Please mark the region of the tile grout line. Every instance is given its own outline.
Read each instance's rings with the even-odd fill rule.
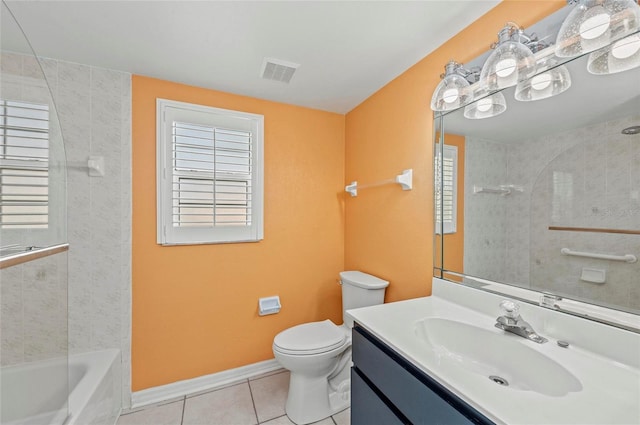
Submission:
[[[246,382],[248,386],[250,394],[253,407],[254,411],[254,414],[256,418],[256,424],[260,424],[260,421],[257,414],[257,411],[254,398],[249,379],[247,379]]]

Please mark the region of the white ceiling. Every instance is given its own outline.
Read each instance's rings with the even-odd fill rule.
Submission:
[[[497,4],[500,0],[437,1],[256,1],[30,1],[7,1],[38,55],[129,72],[212,89],[345,114]],[[265,56],[301,64],[289,84],[261,79],[259,74]],[[429,101],[430,93],[425,93],[425,102]],[[440,67],[432,73],[443,72]]]

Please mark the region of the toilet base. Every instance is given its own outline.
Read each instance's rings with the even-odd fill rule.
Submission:
[[[350,387],[350,379],[345,380],[338,386],[338,390],[333,392],[329,395],[331,409],[332,411],[329,416],[333,415],[337,413],[350,407],[350,398],[351,394]]]
[[[306,376],[302,376],[292,373],[290,377],[290,382],[287,400],[285,410],[289,419],[297,425],[303,425],[319,421],[343,410],[350,406],[350,380],[346,380],[336,386],[337,390],[330,392],[329,384],[326,377],[310,378]]]

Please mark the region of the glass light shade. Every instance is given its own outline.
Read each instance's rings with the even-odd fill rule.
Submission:
[[[556,40],[556,56],[561,57],[573,57],[600,49],[608,45],[613,41],[624,37],[640,29],[640,6],[633,0],[581,0],[569,14],[562,24]]]
[[[536,75],[529,79],[518,84],[515,91],[515,99],[521,101],[532,101],[539,100],[555,96],[567,90],[571,85],[571,78],[568,69],[562,65],[547,71]]]
[[[466,106],[464,112],[464,117],[470,119],[483,119],[493,117],[503,113],[507,109],[505,97],[500,91],[492,95],[482,98]]]
[[[532,52],[527,46],[520,42],[511,39],[513,27],[507,26],[500,31],[498,45],[486,61],[481,71],[480,78],[489,90],[498,90],[515,85],[519,82],[525,80],[534,75],[536,68],[536,61]]]
[[[471,93],[469,90],[470,83],[463,77],[455,72],[456,68],[460,65],[452,61],[445,66],[445,76],[435,89],[431,101],[431,109],[434,111],[447,111],[456,109],[472,100]]]
[[[619,40],[611,45],[597,51],[590,53],[588,61],[588,71],[593,74],[602,75],[617,73],[640,67],[640,34],[636,33]]]

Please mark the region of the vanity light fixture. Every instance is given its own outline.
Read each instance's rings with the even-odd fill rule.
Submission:
[[[577,3],[562,24],[556,40],[556,56],[561,57],[573,57],[600,49],[608,45],[613,41],[624,37],[640,30],[640,7],[635,0],[569,0],[568,4]]]
[[[557,63],[556,59],[552,55],[538,61],[538,73],[529,79],[521,82],[516,86],[515,99],[524,102],[545,99],[554,96],[556,96],[565,91],[571,86],[571,76],[566,66],[562,65],[554,67]],[[548,71],[543,70],[548,69]]]
[[[591,53],[588,59],[588,71],[593,74],[602,75],[617,73],[640,67],[640,32],[626,37],[616,42],[612,45]]]
[[[468,119],[483,119],[493,117],[503,113],[507,109],[505,97],[501,92],[497,92],[489,96],[484,97],[476,96],[480,99],[466,106],[464,110],[464,117]]]
[[[445,67],[445,73],[441,75],[442,80],[435,89],[431,101],[431,109],[434,111],[446,111],[453,110],[472,101],[473,99],[472,94],[469,88],[471,82],[475,82],[477,78],[478,72],[474,70],[467,70],[463,65],[451,60]]]
[[[521,101],[535,101],[559,95],[571,87],[571,77],[566,66],[558,64],[559,58],[570,58],[589,52],[588,69],[592,74],[611,74],[640,67],[640,6],[636,0],[567,0],[567,4],[575,5],[562,24],[556,40],[556,47],[547,49],[549,43],[538,38],[536,34],[528,34],[514,22],[508,22],[498,34],[498,41],[492,44],[492,51],[479,73],[466,70],[461,64],[451,61],[445,66],[445,74],[441,75],[442,80],[432,96],[431,107],[433,111],[449,111],[465,106],[464,116],[469,119],[483,119],[502,114],[507,107],[504,95],[498,91],[515,85],[515,99]]]
[[[506,24],[502,30],[498,33],[498,42],[491,46],[494,50],[486,61],[483,67],[480,75],[480,79],[485,85],[488,90],[497,90],[515,85],[519,82],[527,79],[534,75],[536,70],[536,61],[530,45],[538,46],[539,42],[536,36],[530,36],[524,33],[523,29],[511,22]]]

